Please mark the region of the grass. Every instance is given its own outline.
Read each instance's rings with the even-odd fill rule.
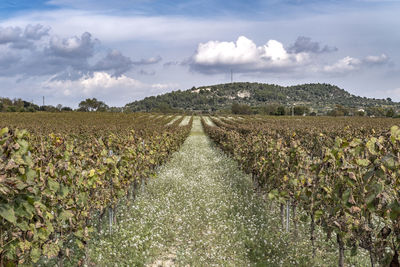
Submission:
[[[173,155],[169,162],[159,169],[156,176],[145,185],[134,201],[125,201],[119,210],[118,215],[119,221],[112,234],[105,230],[95,234],[90,242],[89,251],[90,261],[97,266],[154,266],[167,261],[179,266],[336,266],[337,258],[336,245],[334,241],[324,241],[321,232],[317,242],[318,247],[316,260],[311,258],[312,251],[308,233],[308,223],[299,225],[299,234],[296,239],[292,233],[287,233],[280,228],[279,210],[277,204],[264,201],[262,197],[255,193],[249,176],[240,171],[235,161],[228,157],[215,147],[205,135],[198,118],[193,121],[192,133],[185,142],[180,150]],[[360,266],[368,266],[367,257],[362,253],[355,257],[347,257],[349,265]]]

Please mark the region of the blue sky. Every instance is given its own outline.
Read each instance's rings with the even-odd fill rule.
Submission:
[[[311,0],[231,1],[191,0],[187,1],[145,0],[126,1],[84,0],[19,1],[6,0],[0,2],[0,96],[19,97],[39,103],[44,94],[49,104],[61,104],[76,107],[80,100],[89,97],[96,97],[111,105],[120,106],[137,99],[170,91],[204,85],[228,82],[230,69],[234,70],[234,81],[253,81],[288,85],[313,82],[323,82],[335,84],[357,95],[379,98],[389,97],[400,102],[400,50],[400,19],[400,1],[352,0],[315,1]]]

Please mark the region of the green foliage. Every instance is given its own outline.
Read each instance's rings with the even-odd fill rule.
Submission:
[[[395,112],[393,108],[389,108],[391,109],[386,110],[386,112],[385,116],[388,117],[395,117]]]
[[[392,259],[398,264],[396,256],[400,248],[400,218],[399,213],[400,193],[400,131],[398,125],[386,130],[394,123],[392,119],[378,120],[358,118],[351,120],[347,118],[339,119],[334,118],[278,119],[250,119],[232,122],[222,119],[213,121],[217,127],[204,124],[207,133],[223,150],[229,152],[240,164],[245,171],[252,174],[256,182],[267,194],[269,198],[281,203],[291,203],[305,211],[314,223],[323,229],[329,240],[333,234],[337,239],[339,250],[363,248],[369,252],[372,263],[388,266]]]
[[[80,102],[79,105],[79,111],[88,112],[93,111],[97,111],[101,112],[102,111],[106,111],[109,107],[102,101],[100,101],[95,98],[89,99],[89,98],[85,100]]]
[[[129,103],[124,108],[130,111],[145,111],[147,112],[155,110],[162,104],[174,109],[183,110],[191,110],[203,112],[212,112],[230,109],[233,103],[249,105],[253,108],[258,108],[258,113],[272,115],[281,114],[286,114],[282,109],[290,109],[293,105],[311,108],[318,110],[322,110],[318,113],[326,114],[327,110],[334,108],[339,105],[343,108],[335,110],[333,116],[346,116],[355,113],[359,107],[375,109],[379,107],[385,110],[391,107],[395,108],[399,108],[399,104],[385,99],[369,99],[352,95],[344,90],[332,85],[326,84],[306,84],[286,87],[272,84],[250,83],[242,83],[236,83],[222,84],[189,89],[185,91],[176,91],[157,96],[147,97],[142,100]],[[279,112],[271,111],[272,106],[283,106]],[[305,114],[301,110],[297,110],[299,115]],[[384,116],[384,113],[378,116]]]
[[[251,107],[248,105],[243,104],[239,104],[235,102],[236,103],[233,103],[231,108],[232,114],[240,114],[247,115],[252,113]]]
[[[284,106],[274,103],[272,104],[268,104],[261,107],[259,113],[265,115],[284,115],[286,114],[286,110]]]
[[[21,99],[14,99],[12,100],[8,98],[1,98],[0,96],[0,112],[34,112],[39,110],[39,106],[36,105],[30,102],[25,101]]]
[[[298,115],[300,116],[309,114],[310,109],[308,107],[304,106],[296,106],[292,109],[294,109],[293,113],[295,114],[293,115]]]
[[[181,119],[169,126],[164,126],[170,119],[164,117],[132,115],[134,116],[114,115],[108,124],[104,124],[108,116],[86,116],[91,125],[87,129],[83,128],[81,123],[85,115],[66,114],[45,115],[50,125],[47,129],[46,121],[41,118],[37,121],[34,113],[24,118],[31,118],[25,121],[19,117],[2,115],[0,127],[0,236],[1,240],[0,261],[32,265],[42,258],[61,258],[68,253],[65,244],[72,240],[83,250],[96,223],[94,219],[96,214],[102,213],[108,208],[114,208],[119,198],[130,193],[133,184],[138,183],[152,174],[154,168],[163,162],[171,152],[176,150],[188,135],[191,125],[178,127]],[[11,124],[26,125],[30,132],[12,127],[1,128],[5,124]],[[56,133],[63,127],[67,128],[62,134]],[[67,125],[61,120],[70,119]],[[62,122],[53,123],[52,119]]]
[[[333,116],[335,117],[340,116],[348,116],[350,112],[350,110],[349,109],[344,107],[341,105],[337,105],[335,108],[327,113],[328,116]]]

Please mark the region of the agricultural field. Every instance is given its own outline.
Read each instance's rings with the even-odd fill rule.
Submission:
[[[63,113],[0,114],[0,246],[1,266],[307,266],[397,266],[400,247],[400,136],[399,119],[241,116],[217,117],[168,116],[159,114]]]
[[[177,150],[189,134],[191,121],[179,127],[183,117],[168,125],[172,117],[138,114],[131,115],[117,114],[77,114],[45,114],[0,114],[0,194],[1,266],[28,265],[54,265],[56,261],[60,264],[67,258],[72,259],[72,265],[81,264],[80,259],[87,249],[91,233],[101,227],[101,223],[106,213],[110,221],[110,230],[115,219],[114,215],[122,198],[133,198],[140,185],[154,174],[155,168],[163,163],[173,151]]]
[[[298,236],[300,224],[308,224],[313,259],[321,248],[315,243],[319,239],[317,231],[322,231],[327,241],[337,241],[338,266],[351,265],[398,266],[398,255],[400,247],[400,135],[399,120],[389,119],[355,118],[302,118],[288,117],[284,118],[250,117],[244,120],[230,117],[211,118],[216,127],[203,120],[203,125],[207,133],[216,144],[234,158],[245,172],[251,174],[256,189],[269,200],[279,204],[282,229],[292,232],[294,238]],[[353,262],[352,256],[367,252],[369,263]],[[348,257],[345,252],[351,252]]]

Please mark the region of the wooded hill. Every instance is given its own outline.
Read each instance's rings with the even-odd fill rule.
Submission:
[[[182,91],[179,90],[157,96],[146,97],[142,100],[129,103],[124,108],[133,111],[176,110],[213,111],[229,109],[233,103],[246,104],[252,107],[261,107],[270,104],[276,104],[288,107],[295,105],[300,105],[307,106],[318,112],[323,112],[339,105],[348,108],[364,108],[371,107],[392,108],[396,109],[400,107],[400,103],[394,102],[389,98],[385,99],[378,99],[356,96],[336,86],[328,84],[305,84],[286,87],[272,84],[239,82],[200,87]]]

